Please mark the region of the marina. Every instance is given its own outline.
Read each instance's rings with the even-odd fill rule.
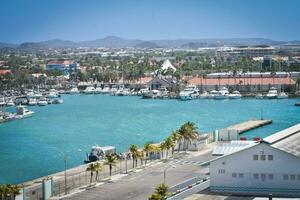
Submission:
[[[5,153],[0,155],[2,162],[0,173],[0,182],[10,182],[17,183],[54,173],[62,170],[64,166],[64,155],[68,155],[68,168],[82,164],[92,145],[109,146],[115,146],[118,152],[126,151],[130,144],[142,145],[149,141],[159,142],[176,128],[186,121],[194,121],[198,127],[201,134],[203,133],[230,126],[251,119],[260,119],[262,108],[266,119],[272,119],[273,124],[245,132],[241,135],[251,140],[256,137],[261,138],[300,122],[299,108],[293,105],[300,99],[271,100],[263,99],[242,99],[238,102],[227,100],[214,101],[210,99],[201,99],[192,101],[164,100],[143,100],[138,96],[127,96],[93,95],[75,94],[73,95],[63,95],[64,103],[59,106],[33,106],[29,108],[35,113],[33,117],[0,124],[0,150]],[[9,113],[15,108],[8,108]],[[32,169],[28,174],[28,169]]]

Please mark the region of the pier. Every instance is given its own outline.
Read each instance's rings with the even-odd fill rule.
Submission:
[[[233,130],[241,134],[245,132],[249,131],[256,128],[262,127],[264,126],[272,123],[272,120],[259,120],[254,119],[250,120],[233,125],[230,126],[224,129],[231,130]]]

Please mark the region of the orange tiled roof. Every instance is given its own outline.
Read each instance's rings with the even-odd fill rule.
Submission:
[[[295,81],[288,77],[284,78],[219,78],[221,79],[215,78],[208,78],[194,77],[188,81],[189,84],[198,85],[238,85],[236,84],[245,85],[262,85],[277,84],[294,85],[295,83]]]

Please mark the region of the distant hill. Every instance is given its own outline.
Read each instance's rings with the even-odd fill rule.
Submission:
[[[5,43],[1,43],[0,41],[0,48],[8,47],[9,48],[14,48],[18,46],[17,44]]]
[[[56,39],[38,42],[29,42],[23,43],[19,45],[4,43],[0,43],[0,48],[7,47],[15,48],[28,49],[32,48],[34,49],[51,48],[49,47],[57,48],[61,48],[68,47],[72,48],[81,47],[95,47],[118,48],[126,47],[149,48],[156,48],[160,47],[167,48],[192,48],[213,47],[230,46],[234,46],[273,45],[300,45],[300,41],[296,40],[292,41],[277,41],[269,39],[261,38],[239,38],[217,39],[185,39],[163,40],[146,40],[128,39],[124,39],[119,37],[113,36],[109,36],[104,38],[95,40],[76,42],[66,40]]]
[[[148,41],[144,41],[146,42],[142,42],[136,45],[135,46],[135,47],[140,48],[157,48],[161,47],[159,46],[154,42]]]

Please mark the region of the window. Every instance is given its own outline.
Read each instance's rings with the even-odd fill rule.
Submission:
[[[261,180],[264,181],[265,181],[266,178],[266,174],[261,174]]]
[[[237,176],[237,174],[236,173],[232,173],[232,178],[236,178]]]
[[[243,178],[244,176],[244,174],[243,173],[239,173],[238,176],[239,178]]]
[[[218,172],[220,174],[225,174],[225,169],[219,169]]]
[[[273,159],[273,155],[268,155],[268,160],[272,161]]]
[[[253,155],[253,160],[258,160],[258,155]]]
[[[261,155],[260,158],[262,160],[266,160],[266,155]]]
[[[296,180],[296,175],[290,175],[290,180]]]
[[[288,178],[289,176],[285,174],[284,176],[283,174],[283,178],[284,180],[288,180]]]
[[[269,180],[273,180],[274,179],[274,175],[273,174],[269,174],[268,177]]]
[[[253,178],[256,179],[260,178],[259,177],[259,175],[257,174],[253,174]]]

